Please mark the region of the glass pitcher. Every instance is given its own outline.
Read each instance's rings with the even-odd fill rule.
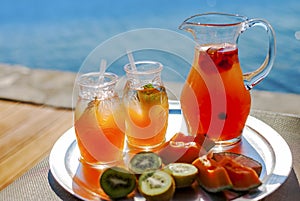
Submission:
[[[205,135],[216,142],[217,145],[225,146],[232,145],[240,141],[242,132],[247,118],[249,114],[251,103],[250,90],[258,83],[267,76],[271,69],[275,58],[275,34],[270,24],[264,20],[260,19],[249,19],[243,16],[221,13],[207,13],[195,15],[187,19],[180,25],[179,29],[191,32],[197,44],[195,48],[194,60],[181,94],[181,105],[183,114],[187,124],[188,130],[190,135]],[[254,26],[260,26],[264,28],[268,35],[269,42],[268,53],[262,65],[257,70],[243,75],[238,56],[238,39],[241,33]]]

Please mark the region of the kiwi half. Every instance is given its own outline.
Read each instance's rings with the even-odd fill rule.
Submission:
[[[194,182],[197,176],[198,172],[198,170],[194,165],[186,163],[171,163],[164,167],[164,171],[165,171],[172,175],[175,181],[176,187],[177,188],[183,188],[191,186]]]
[[[146,171],[150,170],[154,170],[159,169],[162,165],[162,161],[160,157],[156,153],[150,152],[139,152],[130,159],[128,166],[129,170],[138,175],[139,175]]]
[[[117,166],[105,169],[100,178],[100,185],[103,190],[110,198],[115,199],[126,197],[129,194],[136,188],[136,176],[127,170],[121,167],[115,167]]]
[[[145,172],[139,177],[138,186],[139,192],[145,197],[147,201],[167,201],[171,200],[175,192],[175,184],[174,180],[172,176],[166,172],[162,170],[156,170],[152,171],[149,171]]]

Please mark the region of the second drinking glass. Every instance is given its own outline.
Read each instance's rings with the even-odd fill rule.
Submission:
[[[125,132],[129,148],[132,148],[140,150],[150,150],[158,147],[164,143],[165,139],[168,122],[168,112],[169,108],[166,90],[161,79],[161,73],[163,66],[161,63],[152,61],[140,61],[133,64],[128,64],[124,66],[127,78],[127,81],[124,89],[123,100],[125,108]]]

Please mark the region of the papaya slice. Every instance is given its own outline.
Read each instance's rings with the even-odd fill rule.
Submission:
[[[252,169],[241,164],[237,162],[232,158],[228,157],[224,157],[218,164],[225,168],[227,173],[229,176],[230,180],[232,183],[232,189],[236,191],[247,191],[257,187],[261,185],[261,182],[256,172]]]
[[[207,151],[208,151],[213,147],[215,146],[215,142],[208,138],[203,135],[198,135],[194,136],[188,135],[183,134],[185,133],[179,132],[172,137],[170,141],[181,142],[187,143],[191,142],[195,142],[196,143],[202,148]]]
[[[205,155],[201,157],[200,157],[193,162],[192,164],[197,167],[198,171],[198,176],[197,180],[200,186],[204,188],[206,191],[216,193],[214,192],[219,192],[227,189],[231,189],[232,185],[232,183],[228,174],[225,168],[221,166],[215,161],[213,159],[209,158]]]
[[[242,154],[235,153],[231,152],[216,152],[218,153],[213,153],[212,158],[218,162],[225,158],[226,157],[232,158],[235,162],[237,162],[242,165],[248,167],[252,169],[256,172],[258,176],[260,176],[262,169],[262,165],[257,161],[253,159]]]
[[[164,144],[158,152],[158,154],[162,159],[165,164],[167,164],[176,162],[183,163],[191,163],[200,156],[207,154],[207,151],[211,149],[214,145],[214,142],[203,136],[196,136],[198,137],[184,135],[183,133],[176,133],[169,141]]]
[[[200,156],[206,154],[207,152],[199,147],[196,143],[192,142],[190,143],[178,142],[170,141],[165,143],[159,151],[158,154],[161,158],[164,164],[175,163],[173,162],[187,163],[191,163]]]

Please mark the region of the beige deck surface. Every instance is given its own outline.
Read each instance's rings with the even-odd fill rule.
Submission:
[[[72,119],[73,115],[71,110],[62,109],[58,109],[46,106],[20,103],[20,102],[0,100],[0,181],[0,190],[31,168],[42,159],[48,155],[56,140],[68,129],[72,126]]]
[[[44,70],[35,70],[22,66],[13,66],[5,64],[0,64],[0,98],[30,102],[58,107],[68,108],[72,108],[72,97],[74,82],[76,74],[67,72]],[[300,94],[296,94],[278,93],[263,91],[252,90],[252,108],[283,113],[288,113],[300,115]],[[177,83],[165,83],[166,87],[174,94],[175,98],[179,96],[178,92],[181,85]]]

